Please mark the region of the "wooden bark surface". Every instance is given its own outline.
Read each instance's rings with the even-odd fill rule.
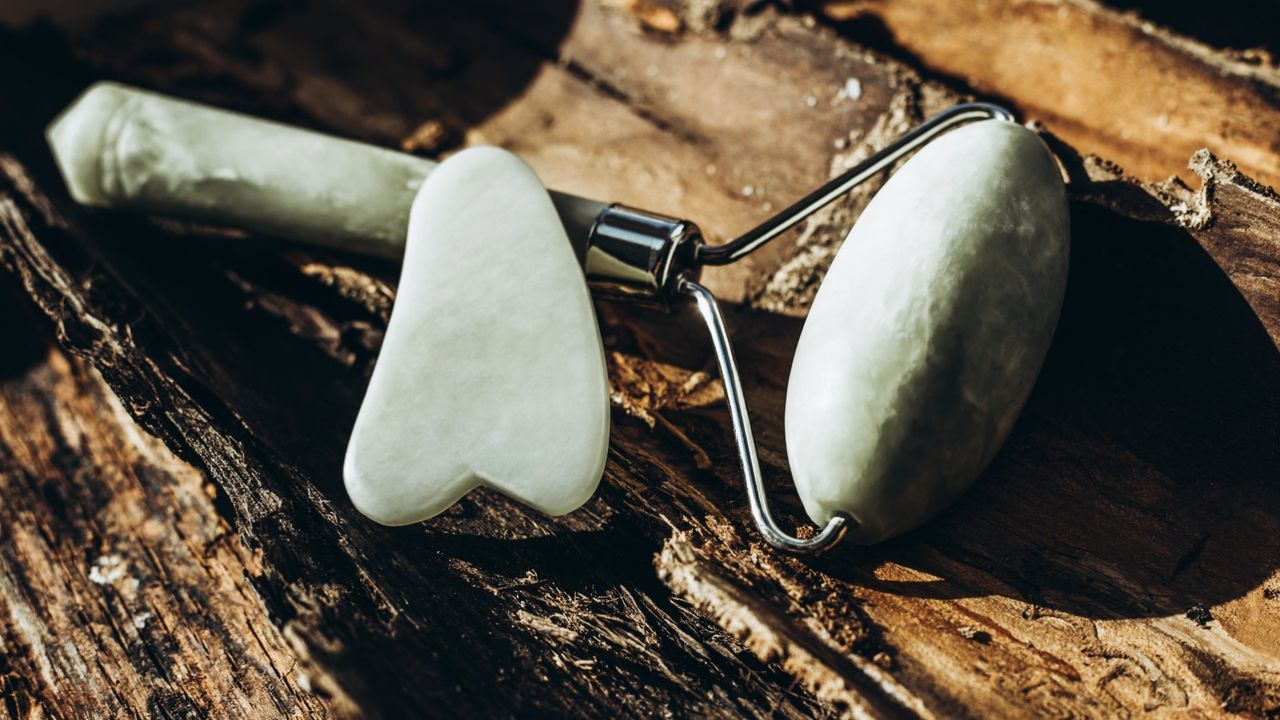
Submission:
[[[1159,181],[1175,174],[1192,180],[1185,160],[1201,147],[1231,158],[1252,177],[1274,186],[1280,179],[1280,68],[1265,43],[1224,52],[1161,27],[1145,17],[1118,11],[1097,0],[987,0],[830,0],[811,5],[842,26],[847,34],[895,56],[914,60],[934,75],[961,79],[977,92],[1017,104],[1081,150],[1107,157],[1147,181]],[[1233,22],[1248,34],[1244,42],[1276,41],[1277,9],[1268,3],[1251,3]],[[1153,10],[1191,8],[1190,28],[1222,22],[1229,3],[1147,3]]]
[[[484,141],[520,152],[551,187],[696,219],[714,240],[730,237],[960,95],[812,20],[767,6],[597,2],[525,5],[273,1],[203,4],[118,18],[67,40],[48,28],[1,32],[3,63],[43,69],[0,79],[0,264],[76,360],[55,354],[5,381],[6,422],[117,479],[93,488],[71,467],[43,462],[20,433],[0,434],[6,539],[34,537],[44,505],[62,504],[97,517],[98,534],[44,532],[45,550],[3,556],[4,579],[59,559],[64,588],[100,589],[89,574],[111,553],[133,570],[137,547],[218,540],[209,581],[193,575],[170,587],[222,588],[190,632],[205,639],[199,654],[167,644],[197,688],[146,700],[125,692],[116,704],[76,705],[60,696],[70,677],[32,637],[64,626],[24,620],[22,595],[4,591],[5,711],[13,717],[76,716],[83,707],[117,708],[120,714],[602,716],[1063,716],[1273,714],[1280,710],[1280,246],[1280,199],[1219,159],[1197,154],[1193,184],[1146,185],[1050,136],[1072,178],[1074,244],[1066,310],[1046,370],[1008,445],[974,489],[944,517],[908,537],[807,562],[774,553],[754,539],[706,339],[692,319],[600,306],[617,407],[609,463],[599,495],[577,514],[547,519],[493,493],[476,492],[438,520],[408,528],[378,528],[354,513],[341,489],[341,455],[394,293],[395,267],[211,230],[84,210],[69,202],[38,136],[45,122],[92,78],[105,76],[365,140],[433,154]],[[789,360],[809,298],[869,187],[744,265],[707,273],[714,290],[741,303],[730,318],[774,501],[787,523],[803,524],[786,472],[781,413]],[[79,688],[158,686],[128,631]],[[65,633],[192,611],[158,597],[145,606],[111,586],[101,618],[72,616]],[[145,448],[147,513],[127,504],[130,459]],[[76,417],[109,447],[96,456],[67,438]],[[70,614],[89,595],[51,589],[46,605]],[[219,643],[244,643],[251,624],[263,644],[220,654]],[[151,562],[187,568],[201,556],[177,554]],[[121,407],[165,447],[132,429]],[[120,399],[100,391],[96,371]]]
[[[325,702],[299,687],[297,661],[254,589],[250,578],[261,573],[258,558],[244,548],[216,509],[206,479],[141,430],[88,364],[53,349],[43,328],[37,331],[30,313],[15,310],[17,299],[7,278],[4,284],[6,353],[0,389],[0,547],[0,594],[5,612],[0,634],[3,706],[10,717],[71,717],[321,715]]]

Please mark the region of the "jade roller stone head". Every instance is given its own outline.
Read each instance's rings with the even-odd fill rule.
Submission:
[[[1069,242],[1068,208],[1060,173],[1046,146],[1033,132],[1012,123],[984,122],[963,127],[931,143],[900,168],[868,205],[845,240],[816,295],[798,343],[787,392],[785,427],[788,454],[796,485],[809,517],[821,524],[842,513],[858,523],[848,539],[866,544],[913,530],[947,506],[972,483],[1004,442],[1033,386],[1054,334],[1067,278]]]
[[[1058,317],[1067,273],[1068,227],[1065,191],[1055,162],[1040,139],[995,105],[963,104],[940,113],[741,237],[723,245],[706,245],[693,222],[546,190],[520,159],[495,148],[464,150],[441,164],[110,83],[94,85],[50,126],[48,139],[73,197],[84,204],[198,220],[369,255],[405,258],[395,307],[347,452],[343,476],[354,506],[379,523],[399,525],[435,516],[476,485],[495,489],[549,514],[569,513],[590,498],[603,472],[609,431],[608,382],[590,294],[672,309],[693,299],[706,322],[722,376],[753,519],[766,542],[792,552],[820,553],[845,537],[866,544],[916,529],[972,484],[1006,438],[1043,362]],[[696,282],[702,267],[734,263],[912,152],[916,152],[877,194],[848,236],[817,294],[796,351],[786,403],[785,432],[794,479],[808,515],[824,529],[803,540],[780,529],[770,511],[731,345],[714,294]]]

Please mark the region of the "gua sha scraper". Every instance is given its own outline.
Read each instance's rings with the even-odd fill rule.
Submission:
[[[397,297],[378,359],[348,445],[344,473],[348,493],[359,510],[376,521],[396,526],[435,516],[479,484],[491,487],[546,513],[563,514],[580,507],[594,492],[604,469],[609,433],[609,397],[603,351],[589,292],[551,198],[532,171],[518,157],[497,148],[473,148],[445,160],[426,180],[413,203]]]
[[[846,536],[872,543],[913,529],[941,510],[970,485],[1004,441],[1035,380],[1056,324],[1066,277],[1069,237],[1065,192],[1058,169],[1043,142],[996,105],[966,104],[944,111],[731,243],[710,247],[692,222],[544,190],[524,164],[496,148],[464,151],[442,164],[102,82],[89,89],[48,128],[49,141],[74,198],[86,204],[169,215],[385,257],[405,256],[402,280],[381,355],[354,430],[344,473],[354,504],[377,521],[398,525],[431,516],[477,485],[488,485],[550,513],[568,512],[589,498],[602,472],[608,429],[603,358],[587,293],[673,309],[692,299],[707,325],[721,372],[753,517],[766,542],[797,554],[823,552]],[[787,445],[798,491],[811,518],[824,529],[803,540],[780,529],[770,513],[732,348],[715,297],[697,281],[703,266],[733,263],[797,225],[814,212],[918,149],[874,199],[847,238],[817,295],[796,352],[786,405]]]

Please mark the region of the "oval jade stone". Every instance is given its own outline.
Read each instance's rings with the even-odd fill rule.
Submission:
[[[847,237],[816,296],[797,347],[788,388],[785,419],[787,447],[797,489],[812,520],[823,526],[835,513],[847,513],[859,523],[848,539],[865,544],[880,541],[916,528],[945,508],[973,483],[1004,442],[1030,392],[1048,350],[1059,315],[1067,276],[1069,247],[1068,208],[1060,172],[1047,147],[1033,132],[1010,122],[983,121],[952,132],[929,144],[900,168],[873,199]]]

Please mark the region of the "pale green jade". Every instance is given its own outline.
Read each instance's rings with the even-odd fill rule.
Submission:
[[[398,293],[380,354],[351,436],[344,466],[345,485],[356,508],[374,520],[391,525],[414,523],[438,514],[476,486],[486,485],[548,514],[565,514],[587,501],[597,488],[605,464],[610,426],[608,384],[602,346],[589,291],[548,193],[531,170],[516,156],[497,148],[473,148],[454,155],[434,170],[413,202]]]
[[[860,543],[877,542],[914,529],[938,513],[973,483],[1004,442],[1033,386],[1054,334],[1067,277],[1069,242],[1068,209],[1061,175],[1047,148],[1034,133],[1013,123],[986,121],[958,129],[929,144],[903,166],[876,195],[845,240],[817,294],[799,340],[787,390],[785,430],[790,466],[806,512],[820,526],[837,513],[849,514],[860,523],[847,538]]]
[[[548,192],[521,159],[496,148],[467,149],[440,163],[110,83],[93,85],[48,128],[47,137],[74,199],[85,204],[200,220],[279,237],[404,261],[388,329],[347,449],[343,478],[355,507],[376,521],[393,526],[417,522],[442,511],[475,486],[489,486],[546,513],[561,514],[577,508],[594,493],[603,472],[610,424],[607,377],[598,326],[578,255],[604,203]]]
[[[433,516],[477,485],[490,486],[547,513],[566,513],[589,499],[603,472],[609,427],[608,385],[600,340],[581,264],[588,235],[605,204],[545,190],[529,168],[511,154],[490,147],[463,151],[443,164],[114,84],[93,85],[49,127],[47,137],[74,199],[86,204],[187,218],[387,258],[405,257],[401,281],[384,344],[348,448],[343,476],[358,509],[384,524],[407,524]],[[858,521],[849,539],[867,544],[908,532],[938,513],[970,485],[1002,445],[1031,390],[1054,333],[1066,280],[1070,236],[1064,187],[1053,157],[1035,134],[1010,122],[984,121],[948,133],[917,152],[877,194],[848,236],[815,298],[795,354],[786,401],[785,436],[795,483],[809,516],[821,526],[840,513]]]
[[[46,136],[73,198],[82,204],[163,215],[227,226],[275,237],[393,259],[403,254],[410,207],[426,176],[437,166],[435,162],[373,146],[164,96],[115,83],[99,82],[90,87],[49,126]],[[587,231],[605,204],[552,192],[571,241],[584,246]]]

